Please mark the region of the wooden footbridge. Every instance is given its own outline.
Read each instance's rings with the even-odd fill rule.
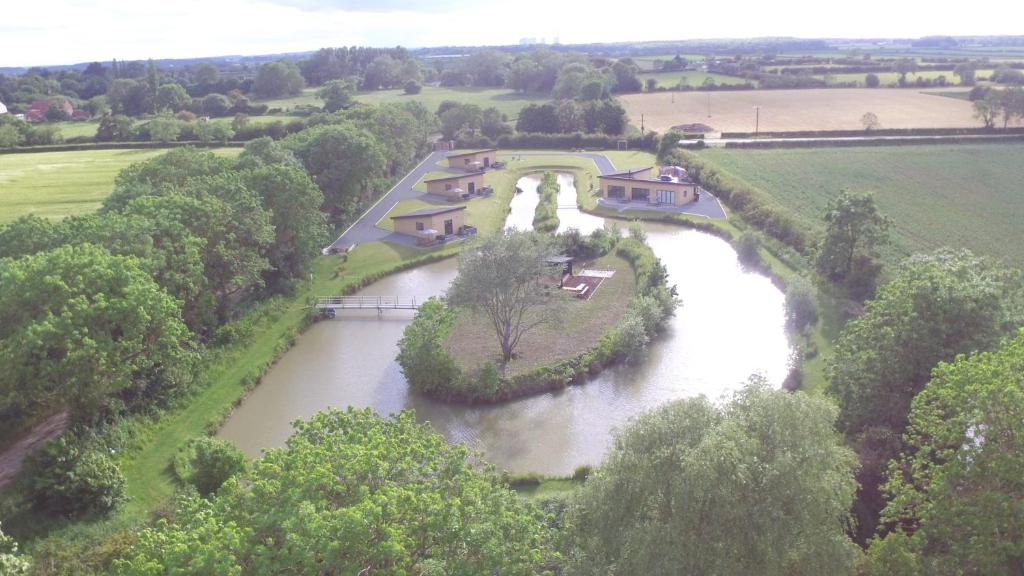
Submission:
[[[417,310],[421,303],[414,297],[407,298],[391,296],[338,296],[336,297],[318,297],[315,307],[320,310],[328,317],[333,317],[338,310],[376,310],[380,315],[386,310]]]

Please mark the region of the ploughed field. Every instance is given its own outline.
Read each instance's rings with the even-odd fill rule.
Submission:
[[[114,179],[121,170],[134,163],[144,161],[168,151],[164,149],[151,150],[97,150],[12,154],[0,154],[0,225],[29,214],[50,218],[61,218],[65,216],[89,213],[97,209],[105,197],[113,191]],[[241,151],[237,148],[216,149],[217,154],[235,156]]]
[[[699,154],[722,171],[763,191],[775,202],[814,226],[821,227],[822,215],[828,202],[842,190],[874,193],[880,207],[894,222],[892,256],[945,246],[968,248],[977,253],[998,257],[1015,266],[1024,266],[1024,144],[963,144],[899,147],[887,146],[877,147],[754,150],[750,149],[708,149]]]
[[[759,131],[836,130],[862,130],[861,118],[867,111],[876,114],[883,128],[931,128],[980,127],[981,123],[973,117],[973,108],[970,102],[954,98],[945,98],[934,94],[938,89],[927,89],[932,95],[913,89],[878,89],[743,90],[739,91],[639,93],[619,96],[632,124],[639,126],[642,114],[645,127],[662,132],[678,124],[701,123],[711,126],[715,132],[751,132],[755,131],[756,107],[760,108]]]

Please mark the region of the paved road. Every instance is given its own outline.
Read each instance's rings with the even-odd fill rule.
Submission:
[[[390,231],[377,228],[376,223],[388,213],[396,204],[402,200],[420,197],[423,193],[412,189],[426,173],[433,171],[448,171],[447,167],[437,165],[446,158],[446,153],[442,151],[435,151],[429,155],[400,181],[330,245],[328,249],[341,250],[356,244],[366,243],[381,240],[391,235],[399,236]]]
[[[594,161],[601,175],[609,174],[618,171],[611,162],[604,154],[598,153],[572,152],[553,151],[549,152],[527,152],[512,154],[515,156],[550,156],[554,155],[565,156],[573,156],[590,159]]]

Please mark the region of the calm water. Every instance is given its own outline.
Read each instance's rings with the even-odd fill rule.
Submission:
[[[252,455],[264,448],[281,446],[289,434],[291,420],[308,417],[327,407],[368,406],[384,414],[411,407],[451,441],[464,442],[483,451],[488,461],[505,470],[568,474],[578,465],[599,463],[611,440],[611,431],[643,411],[675,399],[703,394],[715,399],[739,387],[751,373],[761,373],[778,386],[786,375],[790,350],[784,329],[784,295],[765,277],[743,271],[730,245],[714,236],[654,223],[647,226],[650,244],[667,267],[683,303],[662,337],[652,344],[649,355],[641,365],[611,368],[584,385],[495,406],[469,407],[439,403],[410,391],[394,358],[402,331],[412,316],[410,312],[391,311],[378,318],[376,313],[344,312],[336,320],[320,322],[305,333],[222,428],[220,436],[231,439]],[[424,297],[442,293],[456,274],[456,261],[452,259],[390,276],[364,290],[364,294]],[[586,233],[602,219],[565,208],[558,210],[563,227],[575,225]],[[559,175],[562,188],[558,205],[570,205],[575,199],[571,176]],[[519,197],[536,194],[537,177],[526,177],[519,182],[524,191]],[[513,203],[511,218],[526,219]]]

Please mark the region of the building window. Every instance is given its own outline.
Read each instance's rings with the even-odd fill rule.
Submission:
[[[425,228],[424,223],[420,221],[415,222],[415,227],[417,231],[423,231]]]
[[[450,191],[452,188],[453,187],[452,184],[448,183],[445,184],[445,189],[446,191]]]
[[[656,190],[656,199],[657,203],[664,204],[675,204],[675,190]]]
[[[650,197],[650,190],[646,188],[632,188],[631,193],[631,200],[638,200],[649,201]]]
[[[622,186],[609,185],[607,188],[607,198],[624,198],[626,189]]]

